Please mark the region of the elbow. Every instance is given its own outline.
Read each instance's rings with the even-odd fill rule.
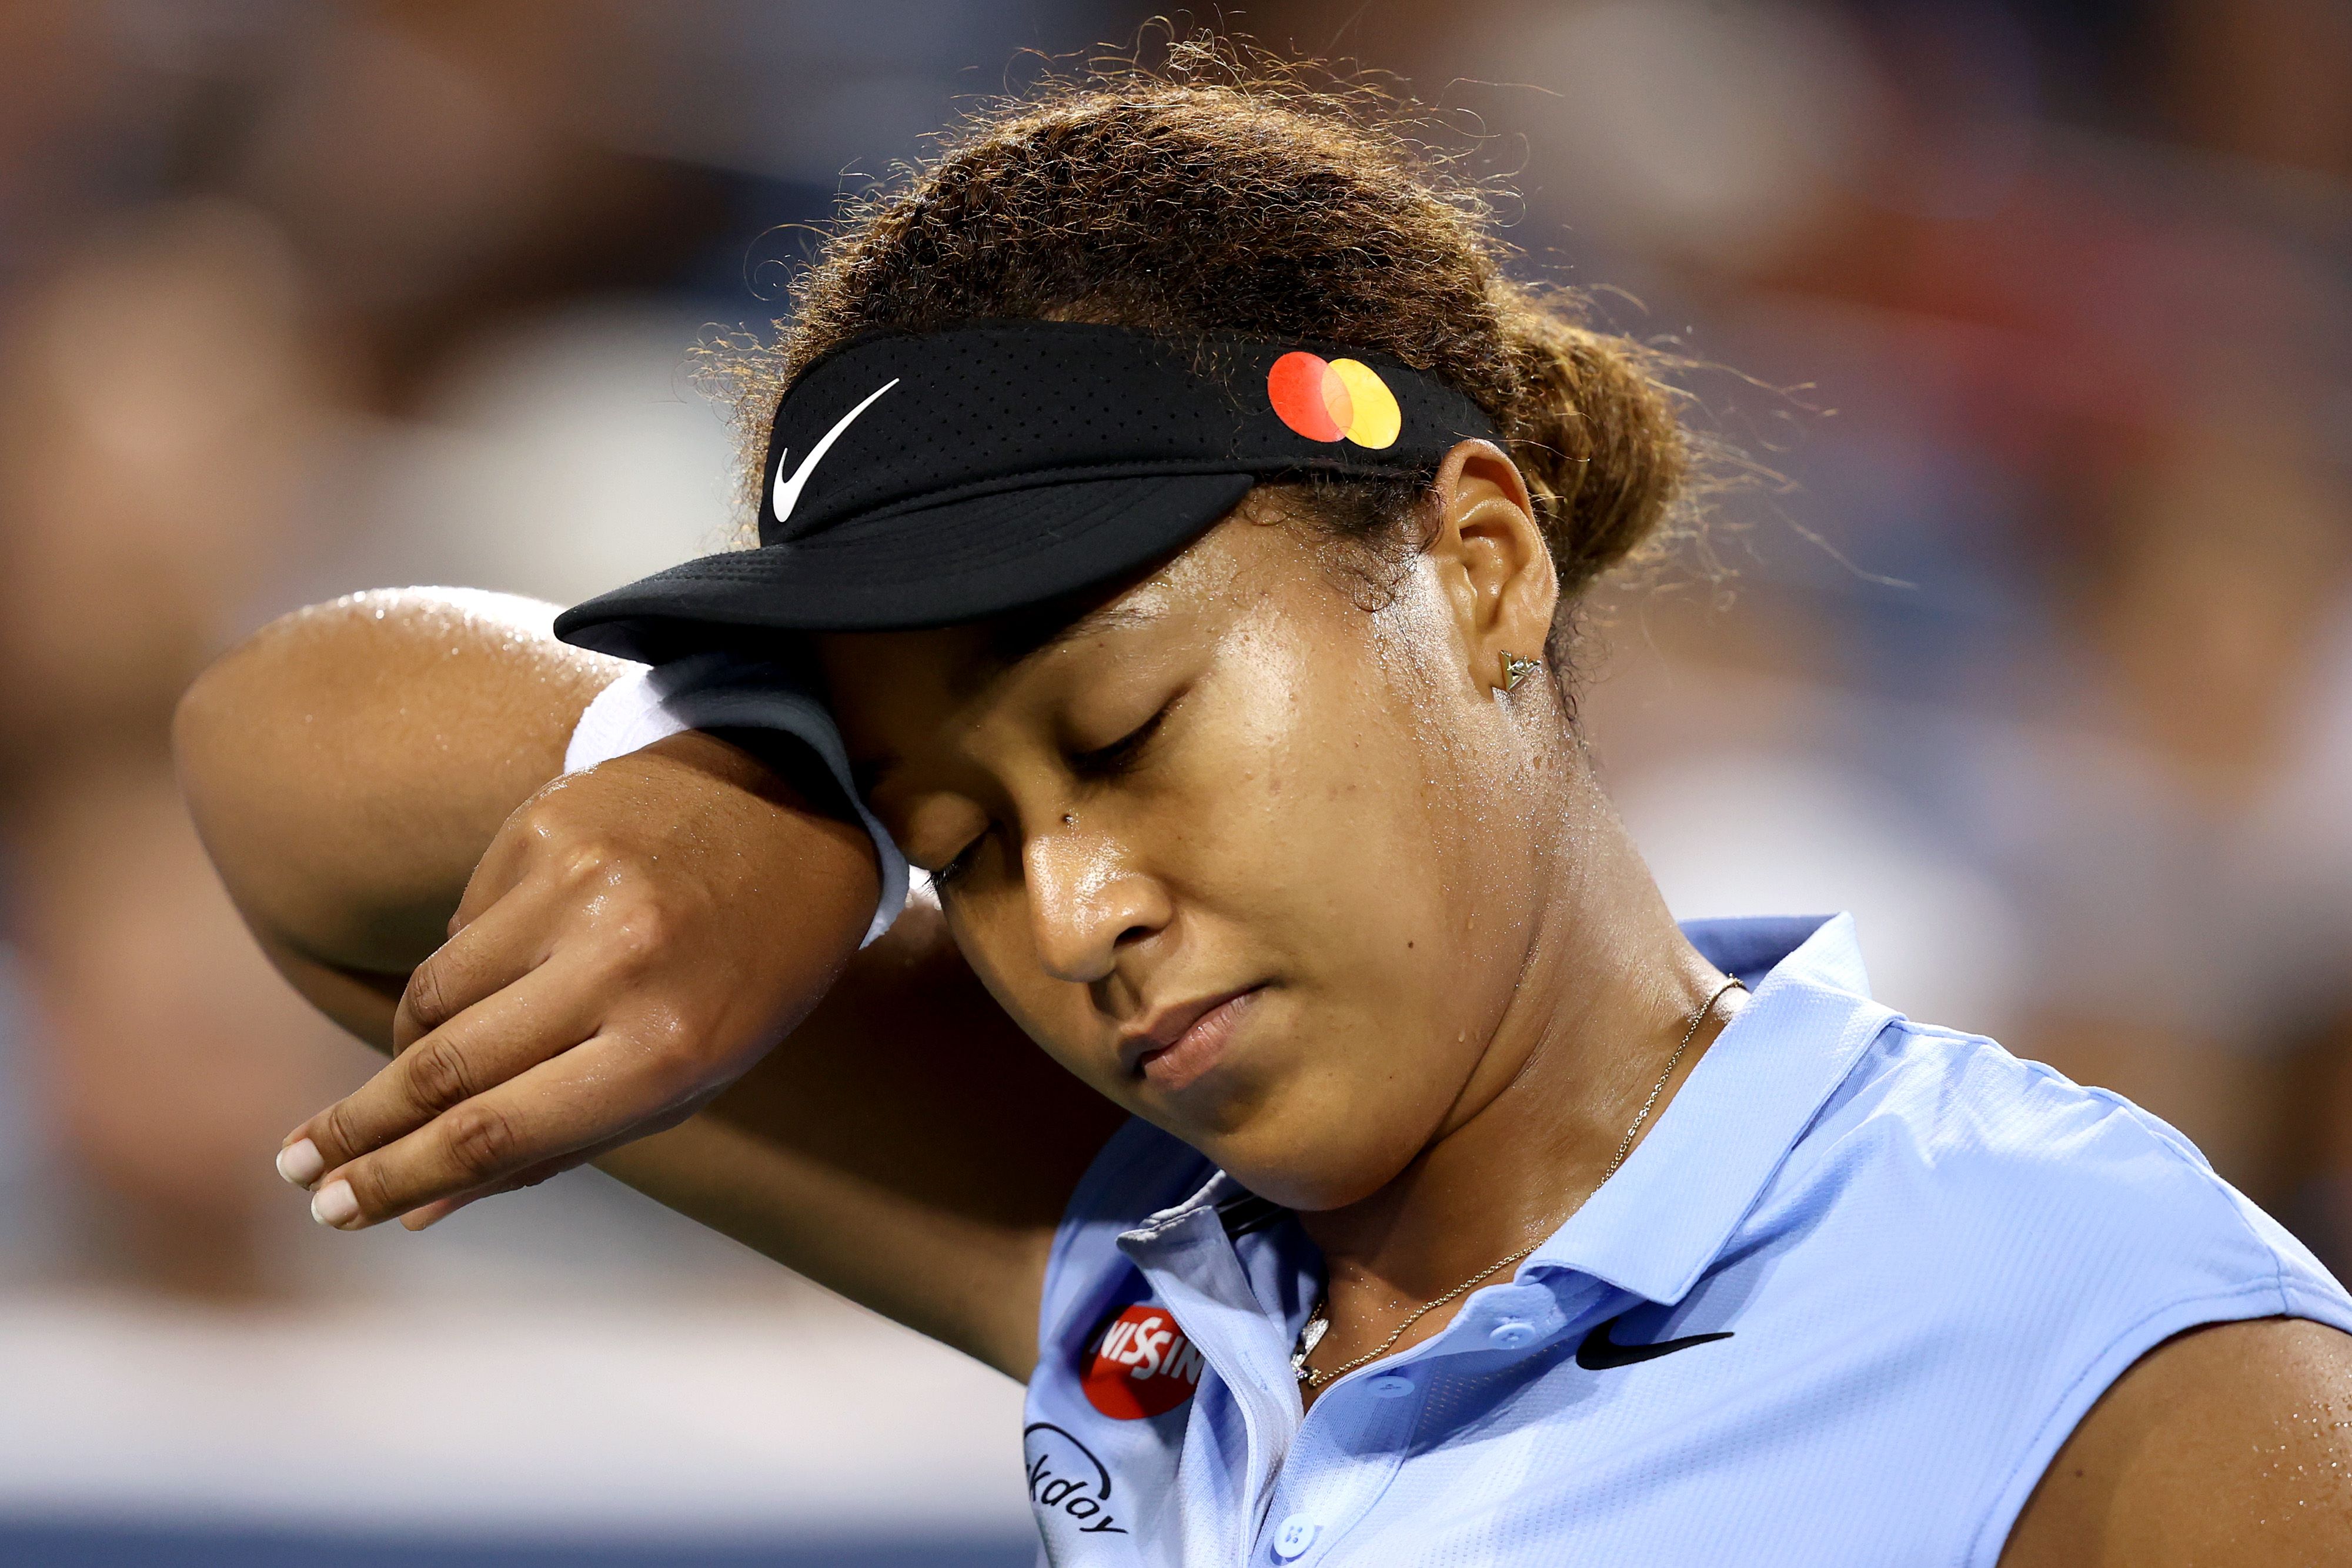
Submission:
[[[283,720],[297,711],[315,711],[349,664],[382,651],[360,645],[353,641],[372,603],[384,595],[365,594],[298,610],[277,618],[215,659],[181,695],[172,722],[172,747],[184,789],[194,805],[203,790],[263,768],[273,743],[283,740]]]
[[[184,795],[194,805],[206,774],[205,763],[219,751],[218,737],[221,728],[236,710],[234,677],[224,669],[236,656],[232,654],[215,662],[200,674],[177,700],[171,722],[171,749]]]
[[[171,743],[173,758],[184,778],[193,761],[210,749],[209,744],[225,717],[234,711],[233,678],[224,671],[233,655],[226,655],[204,670],[181,695],[175,706],[171,722]]]
[[[204,802],[219,789],[223,766],[240,753],[238,727],[250,722],[260,702],[255,646],[266,632],[220,657],[204,670],[178,698],[171,723],[172,754],[183,793],[202,825]]]
[[[349,649],[342,647],[341,602],[297,611],[275,620],[215,659],[183,692],[172,715],[171,747],[182,793],[208,842],[220,815],[272,791],[272,779],[294,762],[288,750],[289,717],[317,709],[328,691],[321,678]]]

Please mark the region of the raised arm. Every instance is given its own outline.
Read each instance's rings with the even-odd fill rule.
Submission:
[[[877,896],[872,854],[862,831],[811,806],[823,785],[781,774],[723,740],[694,734],[559,780],[565,742],[585,703],[624,666],[552,641],[548,606],[502,596],[422,589],[359,596],[286,617],[222,660],[186,695],[176,729],[184,783],[207,846],[258,941],[292,984],[351,1031],[399,1056],[372,1082],[297,1131],[320,1149],[314,1188],[348,1182],[348,1226],[437,1218],[455,1200],[530,1182],[589,1156],[635,1186],[843,1293],[1019,1375],[1034,1357],[1036,1294],[1055,1217],[1118,1113],[1033,1049],[979,988],[931,911],[918,906],[880,944],[853,953]]]
[[[476,866],[514,809],[562,773],[566,742],[584,706],[627,666],[554,641],[551,607],[528,599],[462,590],[407,589],[360,594],[284,616],[212,665],[182,699],[173,731],[183,788],[214,862],[255,935],[302,991],[364,1040],[388,1051],[390,1006],[351,1001],[345,986],[317,987],[312,970],[324,969],[375,996],[396,1000],[411,971],[442,944]]]

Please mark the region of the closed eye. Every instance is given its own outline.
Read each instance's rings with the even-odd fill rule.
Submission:
[[[1074,775],[1082,780],[1096,781],[1118,778],[1137,767],[1153,737],[1187,693],[1181,690],[1148,719],[1109,745],[1070,755],[1068,764]],[[956,855],[929,874],[934,889],[949,888],[969,869],[990,837],[984,832],[970,841]]]
[[[953,883],[968,870],[985,840],[986,834],[975,838],[948,862],[929,873],[930,882],[936,891]]]
[[[1136,728],[1103,747],[1073,754],[1068,761],[1073,773],[1081,779],[1100,779],[1116,778],[1130,770],[1139,759],[1146,747],[1174,706],[1178,698],[1173,698]]]

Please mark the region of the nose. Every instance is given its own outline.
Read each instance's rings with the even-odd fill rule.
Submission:
[[[1114,846],[1063,830],[1033,837],[1024,851],[1036,948],[1043,967],[1058,978],[1088,986],[1109,977],[1124,946],[1150,937],[1167,924],[1171,911],[1167,893],[1158,881],[1126,865]]]

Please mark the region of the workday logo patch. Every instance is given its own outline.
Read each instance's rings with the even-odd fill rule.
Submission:
[[[1031,1500],[1043,1528],[1057,1518],[1072,1521],[1080,1534],[1129,1534],[1113,1510],[1115,1485],[1101,1460],[1069,1431],[1050,1422],[1031,1423],[1024,1431],[1024,1465]]]
[[[1087,1341],[1079,1375],[1087,1402],[1100,1414],[1123,1421],[1161,1415],[1190,1399],[1197,1390],[1203,1365],[1200,1353],[1183,1333],[1166,1307],[1139,1302],[1108,1319],[1097,1333]]]

